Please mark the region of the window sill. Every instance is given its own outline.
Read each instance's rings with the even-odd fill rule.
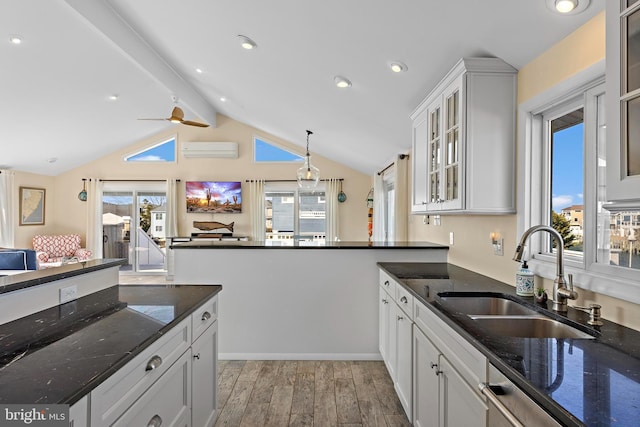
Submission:
[[[574,285],[579,288],[613,297],[636,304],[640,304],[640,281],[618,275],[611,271],[613,269],[606,266],[596,266],[591,270],[585,270],[581,267],[577,268],[574,261],[565,262],[564,268],[565,280],[568,273],[573,274]],[[555,258],[537,254],[534,259],[529,261],[529,268],[535,275],[554,281],[557,275]],[[632,272],[636,274],[640,273]]]

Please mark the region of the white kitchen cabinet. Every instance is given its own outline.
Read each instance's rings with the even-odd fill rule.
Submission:
[[[87,427],[88,425],[89,410],[88,405],[88,396],[85,396],[77,402],[70,406],[69,413],[69,421],[70,427]]]
[[[412,327],[413,323],[410,317],[405,313],[396,305],[394,305],[395,334],[396,342],[396,378],[394,385],[397,394],[408,418],[412,421],[412,407],[413,403],[412,398],[412,384],[413,380],[412,357]]]
[[[439,83],[411,115],[413,124],[412,189],[412,214],[445,213],[506,214],[515,212],[515,128],[516,106],[516,70],[499,58],[463,58],[456,65]]]
[[[165,372],[159,380],[155,383],[114,423],[112,427],[143,426],[158,427],[162,426],[173,427],[187,427],[191,425],[190,399],[191,395],[190,385],[191,373],[191,352],[187,351]]]
[[[606,1],[606,43],[606,114],[607,118],[606,137],[606,196],[609,201],[637,201],[640,197],[638,190],[640,184],[640,2],[628,0],[620,1]]]
[[[475,427],[487,427],[488,408],[484,401],[464,380],[461,375],[457,372],[447,358],[441,354],[438,363],[440,385],[439,402],[439,421],[438,425],[441,427],[456,427],[460,426]]]
[[[425,335],[414,325],[413,354],[413,389],[414,427],[432,427],[436,424],[439,407],[439,377],[437,373],[438,359],[440,354],[438,350]]]
[[[192,427],[209,427],[213,426],[217,415],[217,362],[218,325],[215,321],[196,339],[192,346]]]
[[[390,328],[391,311],[390,313],[392,299],[386,291],[381,286],[379,289],[379,350],[384,361],[388,360]]]
[[[412,353],[413,297],[403,288],[381,270],[380,275],[379,329],[380,351],[402,405],[409,420],[411,421],[413,412],[412,407],[413,402],[412,393],[413,370],[412,365]]]

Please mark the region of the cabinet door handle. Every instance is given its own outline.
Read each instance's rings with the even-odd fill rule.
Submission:
[[[202,315],[201,321],[206,321],[210,319],[211,318],[211,314],[207,311],[205,311]]]
[[[407,304],[408,302],[408,298],[407,300],[406,296],[402,296],[400,300],[402,303]]]
[[[149,361],[146,366],[145,370],[147,371],[151,371],[157,369],[162,363],[163,362],[161,357],[156,355],[155,354]]]
[[[431,369],[434,369],[435,367],[435,372],[434,372],[436,376],[440,375],[442,372],[439,368],[437,363],[431,362],[430,365]]]
[[[198,353],[196,354],[195,355],[194,353],[193,358],[199,360],[200,358],[200,354]]]
[[[404,319],[404,317],[402,316],[397,316],[397,320],[400,321]]]
[[[382,299],[382,301],[384,304],[388,304],[388,300],[384,299]]]
[[[150,420],[147,425],[147,427],[160,427],[162,424],[162,419],[159,415],[155,414]]]
[[[389,281],[388,280],[384,282],[384,285],[388,287],[389,285]]]
[[[525,427],[515,416],[497,397],[495,393],[491,390],[491,386],[487,383],[480,383],[479,386],[480,390],[487,398],[506,419],[510,422],[512,426],[517,427]]]

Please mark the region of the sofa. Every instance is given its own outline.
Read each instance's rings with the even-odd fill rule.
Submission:
[[[33,248],[36,252],[36,255],[39,266],[43,266],[60,265],[64,263],[78,261],[84,261],[90,259],[92,255],[92,251],[81,247],[81,242],[79,234],[67,234],[63,235],[37,235],[33,237]]]
[[[23,272],[37,269],[36,251],[29,249],[10,249],[0,249],[0,276],[12,275]]]

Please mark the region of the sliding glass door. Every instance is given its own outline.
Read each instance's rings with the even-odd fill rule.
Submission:
[[[166,223],[166,192],[164,183],[146,182],[105,182],[102,201],[103,205],[102,223],[103,233],[103,258],[127,258],[127,264],[121,267],[121,272],[142,273],[156,272],[161,273],[166,271]]]

